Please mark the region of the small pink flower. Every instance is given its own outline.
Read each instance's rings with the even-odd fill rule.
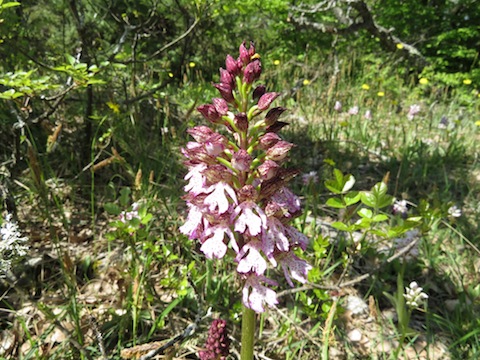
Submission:
[[[291,287],[295,287],[292,281],[292,278],[298,281],[303,284],[307,282],[307,274],[312,268],[305,260],[298,258],[293,252],[289,252],[281,255],[279,262],[282,267],[286,279],[288,283]]]
[[[260,252],[262,248],[262,244],[259,240],[252,239],[246,244],[242,248],[235,259],[238,261],[237,271],[240,273],[248,273],[253,272],[258,275],[263,275],[267,268],[267,264]]]
[[[266,150],[270,148],[282,139],[275,133],[273,132],[267,132],[267,133],[260,137],[259,140],[260,148],[264,150]]]
[[[242,300],[244,305],[250,308],[256,312],[260,313],[265,311],[264,306],[265,304],[271,307],[276,305],[278,302],[275,291],[274,291],[267,287],[262,285],[261,282],[267,283],[268,285],[275,286],[278,284],[274,281],[269,279],[262,275],[258,276],[254,274],[250,274],[246,280],[243,290],[243,295]]]
[[[204,175],[201,173],[208,167],[204,164],[201,163],[191,167],[190,168],[189,172],[185,175],[184,179],[190,181],[184,188],[184,192],[189,192],[194,195],[196,195],[207,192],[206,184]]]
[[[267,226],[262,239],[264,244],[265,254],[269,257],[277,249],[283,252],[289,251],[290,245],[289,240],[285,234],[285,227],[280,220],[275,217],[268,217],[267,220]]]
[[[230,239],[230,243],[232,247],[238,253],[238,247],[233,233],[227,224],[221,223],[207,229],[204,234],[207,239],[203,243],[200,249],[205,255],[209,259],[217,258],[222,259],[225,255],[227,250],[227,246],[224,241],[225,235]]]
[[[188,215],[186,221],[179,229],[182,234],[187,235],[190,239],[194,239],[198,238],[200,234],[203,230],[203,210],[196,206],[191,204],[187,204],[189,208]]]
[[[223,182],[219,182],[214,184],[208,189],[212,191],[205,199],[204,202],[208,207],[210,211],[214,211],[218,208],[218,213],[221,214],[226,213],[230,206],[230,198],[236,205],[237,199],[235,191],[233,190],[231,186]],[[227,194],[229,197],[228,199]]]
[[[261,231],[264,227],[266,222],[266,217],[263,211],[255,202],[251,201],[244,201],[237,206],[232,214],[232,218],[238,217],[236,218],[234,230],[237,232],[244,234],[248,229],[250,235],[255,236],[261,233]]]
[[[207,120],[213,123],[217,123],[220,119],[221,117],[218,113],[215,108],[212,104],[206,104],[204,105],[200,105],[197,109]]]
[[[351,115],[357,115],[359,111],[359,107],[357,106],[353,106],[353,107],[349,109],[348,114]]]
[[[259,60],[255,60],[251,62],[245,67],[243,78],[243,82],[249,84],[251,84],[259,78],[262,70],[260,61]]]
[[[286,217],[290,217],[294,214],[300,211],[301,207],[300,200],[292,191],[285,187],[284,187],[278,191],[272,196],[271,200],[279,205],[283,210],[284,208],[285,212]]]
[[[341,112],[342,110],[342,105],[340,101],[336,101],[334,106],[334,110],[338,112]]]

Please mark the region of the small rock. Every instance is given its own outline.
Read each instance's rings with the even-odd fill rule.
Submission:
[[[357,329],[352,329],[347,335],[350,341],[355,342],[359,342],[362,338],[362,333]]]

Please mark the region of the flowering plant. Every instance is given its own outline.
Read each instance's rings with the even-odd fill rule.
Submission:
[[[276,292],[270,287],[278,284],[265,276],[268,264],[274,267],[281,266],[288,284],[293,287],[293,279],[305,284],[307,274],[311,266],[304,260],[295,255],[294,250],[298,248],[305,250],[309,239],[287,223],[301,213],[299,199],[287,187],[287,182],[296,175],[297,171],[281,167],[293,145],[281,139],[277,132],[287,124],[277,120],[286,109],[282,107],[270,107],[280,93],[266,91],[265,85],[256,85],[262,70],[260,58],[251,42],[248,49],[243,42],[240,47],[238,59],[226,55],[226,69],[220,68],[220,83],[214,84],[222,97],[212,99],[212,103],[199,106],[198,110],[218,131],[206,126],[197,126],[187,130],[195,141],[187,143],[182,151],[186,159],[185,164],[188,168],[185,200],[189,209],[187,220],[179,231],[202,243],[200,249],[208,259],[223,259],[229,250],[237,264],[236,270],[243,282],[243,305],[257,312],[263,312],[265,305],[271,306],[277,304]]]

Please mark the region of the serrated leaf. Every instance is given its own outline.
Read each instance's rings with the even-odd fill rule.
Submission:
[[[342,208],[346,208],[346,206],[340,198],[329,198],[326,203],[326,205],[332,207],[342,209]]]

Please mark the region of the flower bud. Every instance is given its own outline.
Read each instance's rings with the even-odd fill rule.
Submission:
[[[254,186],[250,185],[245,185],[239,190],[237,195],[238,199],[239,202],[250,201],[256,201],[258,196],[257,192]]]
[[[268,109],[271,104],[280,94],[275,92],[268,92],[261,96],[258,102],[258,109],[261,111]]]
[[[264,180],[269,180],[273,178],[277,173],[279,166],[277,163],[271,160],[267,160],[257,168],[261,178]]]
[[[275,161],[280,161],[284,159],[287,155],[290,150],[293,146],[293,144],[282,140],[277,142],[274,146],[268,149],[266,153],[266,158]]]
[[[234,123],[238,130],[242,132],[246,132],[248,129],[248,119],[246,114],[242,112],[243,113],[237,113],[234,118]]]
[[[205,349],[199,352],[199,358],[202,360],[223,360],[227,358],[229,354],[230,341],[228,335],[226,324],[226,321],[221,319],[215,319],[212,323],[210,328],[208,332],[208,337],[204,347]]]
[[[204,143],[210,138],[213,133],[213,130],[206,126],[197,126],[187,130],[187,134],[188,132],[196,141],[200,143]]]
[[[231,163],[234,169],[244,172],[249,170],[252,160],[251,156],[250,156],[246,150],[242,149],[235,153],[234,152]]]
[[[212,102],[218,114],[221,116],[227,115],[229,108],[228,109],[228,104],[225,99],[221,98],[214,98],[213,97]]]
[[[265,118],[265,122],[267,126],[271,126],[276,123],[281,114],[286,110],[286,108],[280,107],[276,107],[271,109],[267,112],[267,114]]]
[[[246,83],[251,84],[260,77],[261,73],[261,64],[260,60],[256,59],[255,60],[249,63],[248,64],[245,68],[243,78],[243,82]]]
[[[218,89],[223,99],[229,103],[234,103],[235,100],[234,99],[232,89],[233,88],[229,85],[224,83],[220,83],[218,84],[213,84],[214,87]]]
[[[245,65],[247,65],[250,61],[250,57],[251,57],[248,50],[246,49],[245,45],[245,41],[240,45],[239,52],[239,60]]]
[[[278,134],[271,132],[269,132],[261,136],[259,140],[260,146],[261,149],[266,150],[273,146],[279,141],[282,139],[277,135]]]
[[[200,105],[197,109],[206,119],[213,123],[218,123],[221,117],[218,113],[213,104],[206,104],[204,105]]]
[[[222,68],[220,68],[220,83],[223,83],[229,85],[233,88],[235,82],[234,81],[234,76],[228,71]]]
[[[226,60],[226,70],[234,77],[239,74],[241,69],[238,65],[238,64],[237,60],[232,57],[231,55],[227,55]]]
[[[266,90],[266,89],[265,85],[258,85],[254,90],[252,96],[253,100],[258,100],[261,96],[265,94]]]

